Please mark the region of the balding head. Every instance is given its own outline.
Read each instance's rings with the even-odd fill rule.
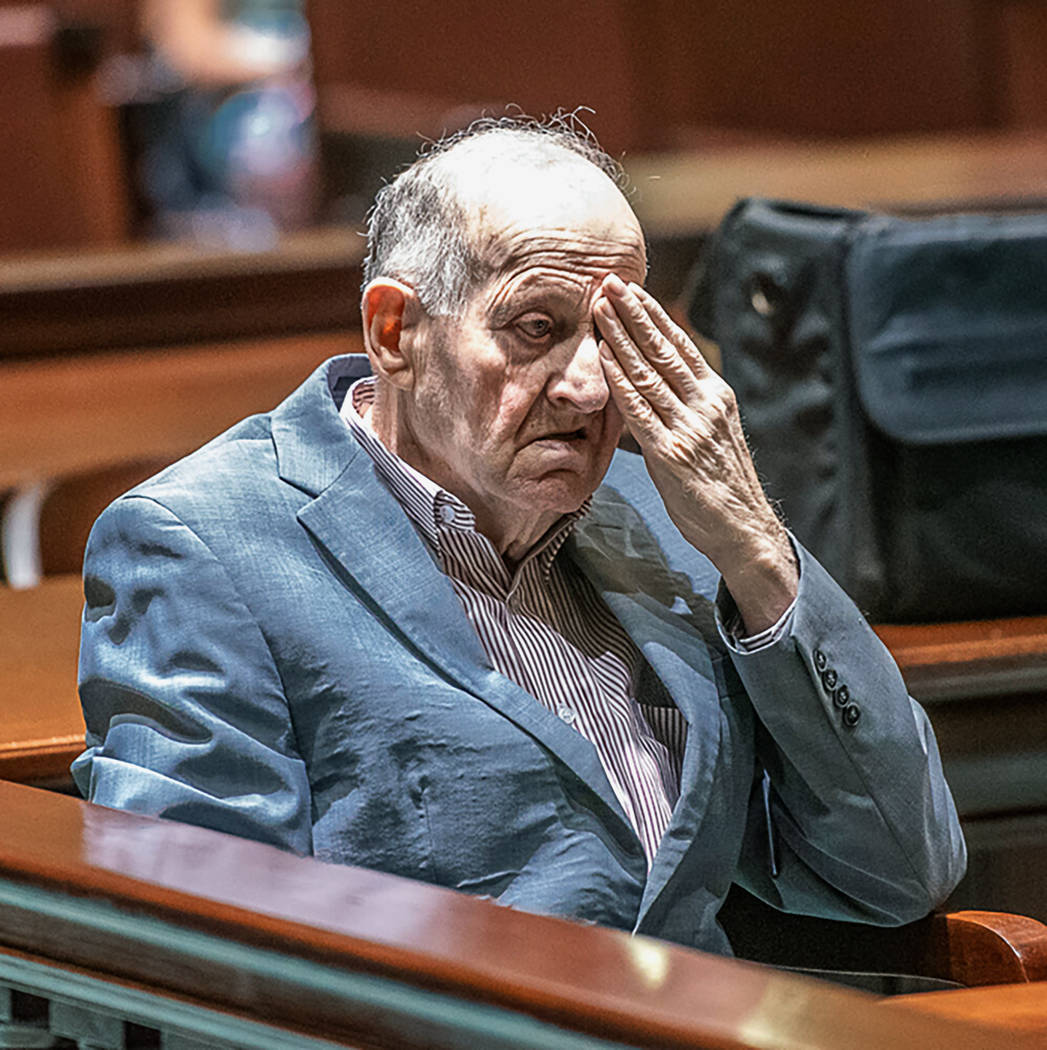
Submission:
[[[365,285],[379,276],[397,279],[413,287],[422,306],[432,315],[458,315],[469,293],[482,285],[503,262],[505,247],[499,240],[508,229],[532,219],[536,228],[546,227],[555,210],[563,211],[566,202],[581,215],[597,207],[613,222],[633,227],[642,244],[642,233],[620,189],[626,179],[619,164],[600,149],[591,135],[571,119],[556,118],[543,124],[525,117],[480,120],[464,130],[433,145],[409,168],[379,192],[369,220],[368,253],[364,266]]]
[[[625,282],[643,282],[646,268],[642,230],[610,172],[616,169],[588,141],[570,133],[517,122],[491,122],[433,150],[381,192],[374,211],[362,309],[365,345],[375,374],[374,401],[366,419],[387,447],[431,481],[457,496],[473,512],[477,528],[511,559],[528,549],[562,514],[577,510],[600,483],[622,426],[601,365],[593,306],[610,274]]]

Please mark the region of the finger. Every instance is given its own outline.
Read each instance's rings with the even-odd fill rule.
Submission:
[[[614,275],[610,275],[603,283],[602,293],[618,314],[631,338],[645,351],[658,352],[664,344],[664,338],[643,304],[632,290],[632,286],[627,285]]]
[[[659,415],[644,396],[633,385],[616,359],[606,340],[600,340],[599,355],[612,397],[627,426],[642,448],[651,446],[665,435],[666,427]]]
[[[645,306],[654,323],[662,334],[671,341],[696,376],[702,378],[713,370],[686,331],[673,320],[661,304],[647,290],[636,284],[630,284],[629,287]]]
[[[594,318],[607,329],[605,334],[627,373],[641,392],[650,395],[651,400],[668,419],[683,407],[696,401],[700,396],[696,377],[672,345],[659,333],[649,342],[639,343],[627,327],[621,313],[606,296],[601,296],[594,305]],[[653,322],[648,317],[647,324],[654,330]],[[638,300],[634,300],[635,307],[642,310]],[[658,386],[664,386],[664,391],[659,391]]]
[[[620,318],[626,330],[643,354],[669,383],[677,395],[686,402],[691,402],[699,393],[696,377],[700,374],[676,345],[669,331],[664,331],[644,301],[635,293],[636,285],[625,286],[621,281],[608,278],[604,296]],[[660,307],[659,311],[665,320],[669,320]]]
[[[672,388],[666,378],[648,358],[644,355],[626,330],[614,308],[606,299],[601,299],[593,306],[593,314],[603,339],[629,385],[667,425],[671,425],[682,413],[684,405],[678,392]]]

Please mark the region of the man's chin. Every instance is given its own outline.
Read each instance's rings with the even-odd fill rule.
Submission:
[[[583,473],[564,469],[550,471],[539,476],[518,479],[514,487],[514,503],[521,507],[521,513],[570,513],[578,509],[593,493],[598,486],[604,472],[590,470]]]

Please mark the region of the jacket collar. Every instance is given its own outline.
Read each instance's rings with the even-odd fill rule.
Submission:
[[[439,676],[448,679],[500,712],[548,748],[578,777],[620,842],[630,850],[640,845],[605,775],[594,747],[491,665],[447,577],[436,566],[425,542],[378,476],[372,459],[364,452],[337,411],[342,396],[353,380],[367,373],[366,358],[348,357],[328,360],[272,414],[272,430],[280,476],[312,497],[296,515],[354,590]]]
[[[301,386],[274,410],[270,419],[280,478],[316,497],[332,484],[361,450],[338,413],[338,409],[352,381],[372,373],[366,355],[346,355],[330,359],[318,367]]]
[[[370,371],[365,357],[356,355],[328,360],[272,414],[272,431],[281,477],[313,497],[298,513],[298,518],[361,597],[437,672],[500,712],[554,753],[591,793],[617,837],[634,852],[640,844],[608,782],[593,746],[491,666],[446,576],[436,566],[426,544],[375,472],[374,464],[349,431],[337,408],[350,384]],[[647,880],[641,915],[651,906],[682,858],[703,819],[720,745],[719,695],[714,654],[721,647],[710,601],[696,597],[695,581],[669,566],[659,543],[633,505],[608,484],[594,494],[590,514],[579,522],[566,548],[632,638],[689,723],[679,800]]]

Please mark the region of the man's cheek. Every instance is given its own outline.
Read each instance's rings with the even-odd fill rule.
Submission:
[[[609,399],[603,411],[604,419],[603,425],[605,434],[611,437],[616,442],[622,431],[624,424],[623,418],[614,401]]]
[[[525,390],[514,384],[506,384],[499,387],[488,404],[498,406],[492,414],[490,422],[492,429],[503,435],[518,434],[534,410],[537,400],[532,392]],[[480,405],[482,412],[484,406]]]

